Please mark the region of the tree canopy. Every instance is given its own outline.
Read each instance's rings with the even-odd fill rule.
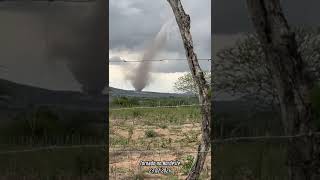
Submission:
[[[196,94],[198,93],[198,89],[197,86],[194,81],[190,72],[182,76],[178,78],[178,79],[174,84],[174,90],[178,92],[189,93]],[[204,72],[204,76],[208,84],[211,84],[211,73],[209,72]]]
[[[223,49],[217,53],[216,57],[213,62],[213,70],[214,74],[213,78],[214,86],[214,90],[226,92],[232,94],[240,94],[254,97],[261,102],[269,104],[278,102],[276,94],[276,90],[272,84],[272,75],[270,69],[266,63],[262,45],[260,43],[256,34],[246,34],[243,39],[238,40],[233,47]],[[320,80],[320,28],[307,28],[297,27],[293,30],[295,31],[295,36],[298,46],[298,50],[301,54],[303,60],[307,66],[307,70],[315,82]]]

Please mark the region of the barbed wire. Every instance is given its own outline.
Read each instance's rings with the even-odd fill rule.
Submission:
[[[70,149],[87,148],[105,148],[108,146],[104,144],[92,144],[90,145],[86,144],[88,145],[71,145],[65,146],[67,145],[61,146],[54,146],[56,145],[41,147],[33,148],[18,150],[0,151],[0,155],[10,154],[21,153],[34,152],[43,151],[47,151],[63,149]]]
[[[320,136],[320,132],[312,132],[310,133],[299,134],[293,135],[275,136],[263,136],[245,137],[236,137],[220,139],[212,140],[213,144],[219,144],[232,143],[247,142],[251,142],[266,141],[281,141],[285,140],[286,141],[298,138],[307,137],[313,137]]]
[[[187,107],[201,106],[212,105],[210,104],[190,104],[188,105],[183,105],[167,106],[139,106],[133,107],[117,108],[111,108],[109,109],[110,111],[115,110],[121,110],[136,109],[152,109],[156,108],[154,109],[159,108],[172,108]]]
[[[184,58],[172,58],[168,59],[168,58],[166,59],[154,59],[146,60],[148,59],[140,60],[110,60],[107,62],[116,62],[123,63],[138,62],[143,62],[147,61],[150,62],[148,61],[157,62],[172,61],[184,61],[188,59]],[[211,61],[211,58],[198,58],[200,59],[196,59],[199,61]]]
[[[9,154],[24,153],[32,152],[45,151],[50,151],[62,149],[69,149],[88,148],[107,148],[107,145],[105,144],[96,144],[92,145],[71,145],[65,146],[67,145],[61,146],[49,146],[33,148],[18,150],[1,151],[0,154],[1,155]],[[195,153],[199,151],[186,151],[180,150],[182,151],[176,150],[162,150],[158,149],[152,150],[126,150],[122,149],[118,150],[116,149],[110,150],[109,148],[109,152],[114,153],[118,152],[137,153],[148,153],[157,152],[155,153],[162,152],[162,153],[169,152],[178,152],[191,153]],[[202,151],[205,152],[211,152],[210,150],[208,151]]]
[[[286,141],[298,138],[307,137],[313,137],[320,136],[320,132],[312,132],[314,133],[309,133],[293,135],[283,136],[266,136],[244,137],[237,137],[221,139],[212,140],[213,144],[217,144],[247,142],[255,142],[260,141],[273,140],[277,141],[286,140]],[[31,152],[44,151],[56,150],[61,149],[67,149],[88,148],[107,148],[107,144],[91,144],[89,145],[84,145],[54,146],[50,146],[34,148],[29,149],[17,150],[2,151],[1,150],[0,155],[8,154],[21,153]],[[110,150],[109,148],[109,152],[175,152],[171,150],[122,150],[124,149],[116,150]],[[186,151],[189,152],[199,152],[197,151]],[[187,152],[185,151],[180,151],[183,152]],[[210,152],[212,151],[208,151],[206,152]]]

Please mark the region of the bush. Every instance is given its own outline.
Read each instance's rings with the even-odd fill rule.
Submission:
[[[157,135],[157,133],[153,130],[149,130],[145,131],[145,136],[148,138],[156,137]]]
[[[162,129],[166,129],[168,126],[165,124],[161,124],[158,126]]]
[[[182,171],[184,175],[188,174],[188,173],[190,170],[193,164],[194,158],[192,155],[188,155],[188,156],[184,158],[184,161],[182,167]]]
[[[132,111],[132,116],[135,118],[141,117],[142,116],[142,112],[136,109]]]

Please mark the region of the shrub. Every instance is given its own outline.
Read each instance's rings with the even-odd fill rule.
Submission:
[[[153,130],[146,130],[145,132],[145,136],[148,138],[156,137],[157,135],[157,133]]]
[[[132,113],[133,117],[136,118],[141,117],[142,116],[142,112],[138,110],[133,110]]]
[[[184,162],[182,166],[182,171],[184,175],[188,174],[188,173],[190,170],[193,164],[194,158],[192,155],[188,155],[188,156],[184,158]]]
[[[168,126],[165,124],[160,124],[159,127],[163,129],[166,129]]]

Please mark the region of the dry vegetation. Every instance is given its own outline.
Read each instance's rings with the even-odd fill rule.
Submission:
[[[201,135],[200,124],[200,112],[198,107],[180,107],[178,108],[165,108],[143,109],[110,110],[109,118],[109,135],[109,149],[110,153],[109,166],[109,179],[184,179],[192,164]],[[179,166],[167,167],[173,171],[168,174],[152,174],[148,172],[150,168],[158,168],[155,166],[140,166],[139,163],[141,160],[146,161],[162,161],[179,160],[182,164]],[[210,179],[210,156],[208,156],[205,168],[201,175],[201,179]]]

